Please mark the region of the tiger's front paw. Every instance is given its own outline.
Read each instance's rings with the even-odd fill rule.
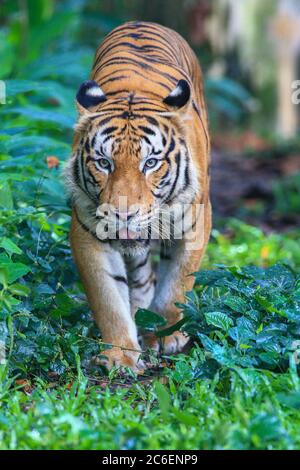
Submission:
[[[185,335],[179,331],[175,331],[172,335],[161,338],[159,338],[153,334],[145,335],[144,340],[146,347],[156,351],[162,351],[167,354],[174,354],[180,352],[189,341],[189,337]]]
[[[109,370],[114,367],[117,367],[121,369],[128,367],[132,370],[137,374],[143,373],[145,367],[143,361],[140,360],[140,353],[134,351],[124,350],[118,347],[114,347],[101,352],[101,356],[94,357],[94,363],[105,367]]]
[[[174,354],[179,352],[183,350],[184,346],[188,343],[189,339],[190,338],[179,331],[175,331],[172,335],[164,337],[163,340],[163,350],[165,354]]]

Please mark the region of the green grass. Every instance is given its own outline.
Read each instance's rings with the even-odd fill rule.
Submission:
[[[165,371],[167,386],[156,380],[150,386],[133,381],[129,388],[118,386],[112,387],[114,380],[105,387],[88,385],[87,380],[80,372],[70,389],[62,386],[51,388],[38,379],[35,389],[29,394],[16,390],[7,389],[2,381],[0,421],[1,449],[267,449],[298,449],[300,444],[299,431],[300,420],[299,416],[300,398],[299,379],[293,367],[286,375],[252,369],[228,368],[221,369],[212,380],[198,378],[198,369],[203,359],[202,352],[196,350],[189,358],[183,357],[178,358],[173,369]]]
[[[31,54],[23,55],[17,46],[23,41],[18,20],[12,13],[0,66],[7,84],[8,102],[0,108],[0,337],[6,346],[6,364],[0,365],[0,449],[299,449],[299,422],[300,392],[295,342],[300,335],[299,252],[300,231],[266,236],[261,230],[234,219],[225,221],[225,231],[214,229],[203,265],[204,271],[196,276],[196,286],[183,307],[185,321],[183,328],[194,336],[197,345],[189,354],[162,358],[163,366],[140,377],[119,377],[115,369],[107,375],[101,368],[89,365],[91,357],[103,349],[100,336],[93,323],[71,256],[68,238],[70,212],[61,180],[61,171],[70,151],[74,113],[75,86],[87,76],[93,52],[82,44],[78,30],[77,12],[67,14],[63,7],[54,17],[43,20],[33,17],[27,46]],[[155,329],[159,320],[145,311],[139,316],[143,325]],[[47,155],[60,159],[60,169],[47,167]],[[293,183],[286,190],[293,190]]]

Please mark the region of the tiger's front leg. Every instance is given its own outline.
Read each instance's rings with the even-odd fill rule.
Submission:
[[[150,248],[142,254],[134,256],[127,257],[125,261],[129,280],[130,292],[131,315],[134,319],[136,313],[139,308],[148,308],[150,305],[154,295],[156,282],[155,274],[152,265]]]
[[[171,326],[177,323],[182,317],[180,309],[176,307],[175,302],[184,303],[185,299],[185,293],[193,289],[194,282],[194,278],[191,274],[198,270],[207,243],[208,233],[201,248],[196,249],[190,249],[189,241],[183,240],[178,240],[162,250],[161,259],[157,283],[157,289],[152,303],[150,309],[165,317],[167,321],[167,326]],[[161,347],[166,354],[173,354],[181,351],[189,340],[188,336],[179,331],[175,331],[172,335],[164,337],[160,342],[154,334],[147,335],[145,338],[145,345],[158,351]]]
[[[180,241],[175,244],[169,245],[162,245],[160,266],[159,267],[157,281],[157,287],[153,301],[150,308],[154,311],[165,317],[167,321],[167,327],[176,324],[181,318],[180,310],[175,306],[175,302],[183,302],[184,298],[184,293],[187,288],[192,288],[192,284],[193,280],[187,277],[188,270],[185,269],[184,264],[187,260],[187,256],[184,252],[184,242]],[[146,346],[157,351],[161,349],[167,354],[171,354],[181,351],[189,339],[189,338],[179,331],[175,331],[172,335],[159,339],[152,333],[145,335],[144,340]]]
[[[107,359],[98,358],[97,362],[102,364],[109,368],[113,366],[127,366],[136,371],[143,365],[139,362],[140,348],[138,343],[136,326],[131,316],[128,284],[126,270],[122,256],[107,243],[103,243],[95,239],[93,235],[84,229],[79,222],[75,212],[73,212],[71,232],[71,244],[74,257],[82,281],[97,325],[100,330],[104,344],[113,344],[112,348],[101,352]]]

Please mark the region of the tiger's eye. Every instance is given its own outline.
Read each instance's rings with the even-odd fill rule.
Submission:
[[[97,162],[99,166],[103,169],[110,170],[111,166],[110,162],[109,160],[105,158],[102,158],[97,161]]]
[[[148,159],[145,163],[145,167],[150,169],[155,167],[158,161],[158,160],[154,158],[152,158]]]

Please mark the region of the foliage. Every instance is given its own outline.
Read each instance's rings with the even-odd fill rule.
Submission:
[[[134,381],[129,388],[120,385],[114,389],[111,383],[90,386],[80,371],[76,380],[66,386],[54,387],[39,380],[34,391],[9,390],[10,383],[2,381],[0,419],[1,449],[130,449],[299,449],[299,416],[300,396],[299,379],[293,367],[285,375],[252,369],[228,368],[224,367],[210,380],[202,378],[203,352],[195,349],[190,357],[178,356],[174,369],[166,370],[165,386],[159,379],[151,385]]]
[[[220,78],[216,79],[206,79],[205,84],[205,89],[208,107],[212,124],[216,125],[221,118],[229,119],[230,121],[239,122],[250,112],[253,104],[253,100],[250,94],[242,85],[231,79],[227,78]]]
[[[277,212],[282,213],[287,215],[300,213],[300,173],[295,173],[276,183],[274,187],[275,205]]]
[[[184,307],[184,311],[187,321],[184,326],[184,330],[198,338],[207,352],[215,373],[216,365],[230,367],[236,366],[262,368],[283,371],[288,367],[290,353],[299,347],[300,327],[300,277],[289,268],[281,265],[275,265],[267,269],[252,267],[238,268],[234,267],[196,272],[196,292],[189,294],[189,301]]]
[[[282,234],[271,233],[267,237],[259,227],[255,227],[236,219],[227,219],[224,221],[219,221],[220,230],[214,229],[212,232],[212,241],[214,242],[209,244],[203,265],[208,267],[221,262],[226,265],[234,264],[238,266],[244,266],[248,264],[255,264],[261,266],[270,266],[278,262],[286,263],[295,268],[300,268],[300,254],[299,250],[300,236],[299,231],[295,230]]]

